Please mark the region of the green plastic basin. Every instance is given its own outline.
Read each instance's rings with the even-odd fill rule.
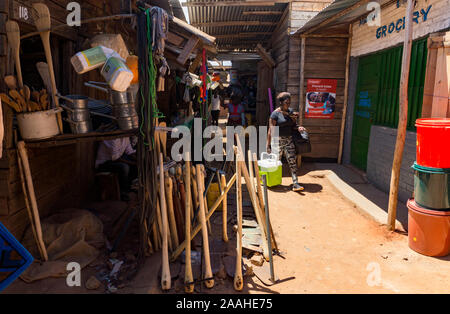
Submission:
[[[429,168],[421,166],[416,163],[411,167],[415,170],[414,183],[414,195],[416,203],[421,206],[429,209],[449,211],[450,209],[450,168],[446,169],[440,168]]]

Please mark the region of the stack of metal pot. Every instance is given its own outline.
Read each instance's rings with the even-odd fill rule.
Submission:
[[[125,130],[129,130],[138,128],[139,124],[139,119],[136,110],[135,105],[136,97],[134,92],[129,89],[125,92],[121,92],[110,90],[110,101],[112,108],[112,114],[117,120],[120,129]]]
[[[109,97],[110,106],[112,107],[112,118],[117,121],[118,125],[121,130],[130,130],[135,129],[139,127],[139,119],[136,110],[135,106],[136,98],[137,91],[135,87],[131,87],[126,90],[127,91],[121,92],[113,90],[107,86],[107,83],[98,82],[94,82],[90,81],[90,82],[85,83],[86,86],[94,88],[108,93]],[[94,84],[104,85],[106,87],[101,87]]]
[[[70,123],[71,129],[73,134],[79,134],[88,133],[92,131],[92,123],[88,106],[88,102],[89,98],[85,96],[79,95],[70,95],[64,96],[58,95],[59,98],[66,100],[66,105],[61,105],[67,112],[67,117],[66,121]]]

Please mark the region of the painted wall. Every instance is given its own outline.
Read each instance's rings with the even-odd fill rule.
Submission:
[[[397,129],[380,126],[372,126],[371,131],[369,148],[367,166],[367,179],[382,191],[389,193],[390,182],[394,151],[397,133]],[[414,187],[414,173],[411,167],[416,159],[416,133],[407,131],[404,150],[400,174],[399,189],[399,193],[398,197],[400,201],[404,202],[413,195]]]
[[[404,20],[406,4],[402,4],[398,7],[396,2],[382,9],[380,17],[381,22],[379,26],[369,26],[364,20],[355,22],[353,26],[353,36],[351,56],[359,56],[391,47],[403,42],[404,36]],[[450,28],[450,0],[418,0],[414,9],[413,22],[413,39],[417,39],[431,33],[443,30]]]

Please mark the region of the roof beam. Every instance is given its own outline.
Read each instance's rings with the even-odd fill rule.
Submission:
[[[217,39],[236,38],[244,38],[256,36],[263,36],[270,35],[273,33],[271,32],[250,32],[246,33],[230,34],[215,35],[216,40]]]
[[[204,1],[194,2],[188,2],[182,3],[182,6],[186,7],[190,7],[209,6],[209,7],[214,6],[274,6],[276,2],[277,3],[286,3],[290,2],[286,0],[284,1],[231,1],[223,0],[225,1],[209,2]]]
[[[303,33],[302,35],[306,35],[311,33],[329,24],[339,18],[347,14],[357,8],[367,3],[372,0],[361,0],[359,1],[353,5],[343,10],[331,17],[322,22]]]
[[[259,15],[282,15],[283,13],[283,11],[245,11],[241,14],[244,16]]]
[[[271,68],[275,67],[276,63],[275,62],[269,53],[262,47],[260,43],[258,43],[256,47],[257,52],[268,66]]]
[[[278,24],[276,22],[272,22],[252,21],[226,21],[222,22],[215,22],[195,23],[190,24],[195,27],[215,27],[234,26],[273,26]]]

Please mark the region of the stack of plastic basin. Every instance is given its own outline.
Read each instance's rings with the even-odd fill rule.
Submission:
[[[410,199],[407,204],[409,210],[408,221],[408,235],[410,248],[419,253],[430,256],[445,256],[450,254],[450,119],[427,118],[416,120],[417,134],[417,144],[416,161],[413,166],[414,172],[414,199]]]

